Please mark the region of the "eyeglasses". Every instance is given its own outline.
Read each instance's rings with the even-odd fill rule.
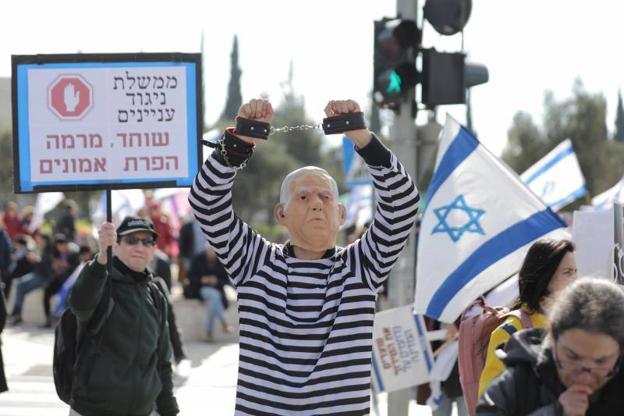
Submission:
[[[562,370],[567,371],[574,375],[580,375],[585,372],[599,377],[610,378],[617,374],[621,366],[623,354],[620,354],[616,362],[612,367],[604,366],[589,366],[585,365],[579,360],[562,360],[557,357],[556,350],[556,346],[553,350],[553,357],[558,368]]]
[[[129,236],[131,237],[127,237],[123,240],[129,245],[137,245],[139,242],[143,244],[143,246],[148,247],[153,247],[156,243],[154,239],[150,238],[140,238]]]

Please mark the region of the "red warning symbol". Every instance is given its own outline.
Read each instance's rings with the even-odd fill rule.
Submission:
[[[62,75],[54,81],[51,85],[48,92],[48,103],[51,110],[61,119],[80,119],[89,111],[92,106],[92,88],[88,82],[78,75]]]

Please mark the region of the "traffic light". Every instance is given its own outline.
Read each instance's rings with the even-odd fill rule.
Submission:
[[[385,18],[374,23],[374,99],[379,107],[397,109],[404,100],[407,94],[418,83],[418,74],[415,64],[415,51],[419,47],[421,39],[421,32],[414,20],[395,18]]]
[[[444,53],[431,49],[423,50],[423,66],[421,100],[429,109],[437,105],[454,104],[462,104],[466,102],[466,89],[487,82],[490,77],[486,65],[466,62],[466,55],[462,53]]]
[[[450,36],[462,31],[470,16],[472,5],[470,0],[427,0],[424,9],[424,17],[434,28],[439,34]]]
[[[422,31],[413,20],[397,18],[384,18],[374,22],[374,99],[377,105],[382,108],[398,109],[417,84],[421,83],[421,94],[420,101],[429,108],[447,104],[464,104],[466,100],[466,89],[487,82],[489,77],[487,67],[481,64],[466,62],[466,55],[462,52],[439,52],[434,49],[422,49]],[[424,8],[424,19],[441,35],[450,36],[462,31],[469,19],[472,7],[472,0],[426,0]],[[416,66],[416,56],[422,56],[420,70]]]
[[[452,53],[439,52],[434,49],[427,49],[422,51],[422,79],[421,100],[427,107],[432,108],[437,105],[454,104],[462,104],[466,102],[466,89],[487,82],[489,77],[487,66],[480,64],[466,62],[466,55],[460,52]],[[470,16],[472,5],[472,0],[427,0],[424,9],[424,17],[439,34],[448,36],[453,35],[463,30]]]

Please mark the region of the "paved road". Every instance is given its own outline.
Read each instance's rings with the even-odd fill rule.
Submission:
[[[53,334],[51,330],[42,330],[33,325],[25,325],[18,328],[7,328],[2,335],[2,348],[10,392],[0,394],[0,416],[67,416],[68,407],[58,399],[55,392],[51,372]],[[238,353],[238,345],[230,340],[228,343],[214,344],[198,341],[184,343],[192,365],[190,373],[187,379],[176,378],[176,396],[181,409],[181,416],[228,416],[233,414],[235,393]],[[430,416],[430,409],[411,403],[409,416]],[[380,408],[385,408],[385,395],[380,395]],[[387,416],[384,411],[379,416]]]
[[[51,370],[53,334],[50,330],[42,330],[35,327],[24,326],[20,328],[7,328],[2,335],[2,349],[10,392],[0,394],[0,416],[66,416],[69,408],[57,398],[54,387]],[[176,396],[181,408],[181,415],[187,416],[224,415],[233,415],[235,395],[238,344],[210,344],[198,341],[184,344],[192,364],[189,377],[185,379],[176,377]]]
[[[10,392],[0,394],[0,415],[5,416],[30,416],[41,415],[58,416],[68,414],[67,407],[57,398],[51,374],[51,368],[53,335],[50,330],[45,331],[26,327],[22,329],[6,328],[2,335],[2,350]]]

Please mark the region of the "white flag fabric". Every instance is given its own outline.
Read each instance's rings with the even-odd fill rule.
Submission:
[[[55,208],[64,198],[64,194],[61,192],[47,192],[43,193],[39,193],[37,196],[31,222],[29,226],[29,231],[33,232],[38,229],[43,225],[45,214]]]
[[[428,190],[428,201],[423,211],[418,246],[417,279],[415,298],[415,313],[424,314],[444,322],[453,322],[470,303],[517,272],[530,245],[536,240],[543,237],[569,237],[565,223],[535,195],[526,187],[515,173],[489,151],[464,127],[448,115],[442,134],[434,174]]]
[[[521,179],[530,187],[533,192],[543,200],[545,204],[555,211],[557,211],[587,193],[586,183],[570,139],[566,139],[521,175]]]
[[[592,198],[592,204],[596,210],[602,210],[609,209],[615,203],[624,204],[624,176],[618,183],[611,188],[604,192]]]
[[[361,185],[355,185],[352,187],[346,202],[346,213],[347,211],[344,227],[354,225],[358,228],[362,227],[373,220],[373,186],[368,184],[363,184]]]
[[[143,189],[122,189],[120,190],[112,190],[111,195],[112,199],[111,204],[112,220],[114,224],[118,224],[127,216],[132,215],[136,215],[138,210],[145,206],[145,198]],[[96,229],[102,222],[106,220],[106,192],[102,191],[100,202],[91,216],[94,226],[93,233],[97,233]]]

